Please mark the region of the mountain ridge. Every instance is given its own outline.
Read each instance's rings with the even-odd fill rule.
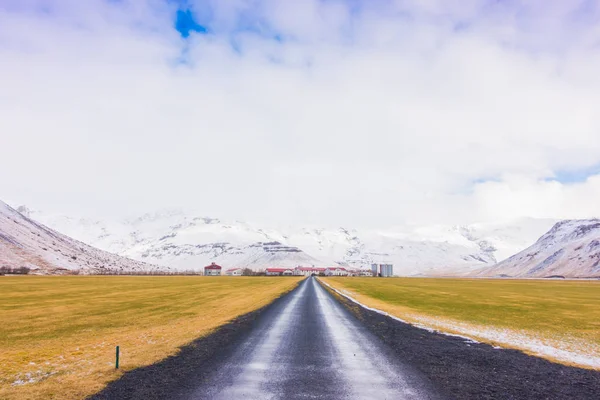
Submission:
[[[565,220],[557,222],[551,229],[544,234],[531,246],[492,267],[483,269],[476,272],[476,276],[528,278],[557,277],[574,278],[595,278],[600,277],[600,219]]]
[[[514,253],[528,246],[555,221],[526,219],[516,224],[476,224],[460,226],[437,225],[424,227],[404,226],[399,228],[362,230],[343,227],[336,228],[302,227],[267,228],[240,221],[227,222],[217,218],[201,217],[178,210],[164,210],[118,221],[104,221],[47,214],[22,207],[24,211],[48,225],[99,248],[138,260],[171,267],[176,270],[200,269],[211,262],[216,262],[226,267],[246,267],[256,270],[278,266],[291,267],[301,265],[365,267],[373,263],[394,263],[394,273],[401,275],[464,275],[483,267],[496,264],[497,259]],[[262,244],[277,242],[279,247],[270,249]]]
[[[152,265],[120,256],[94,247],[56,231],[33,219],[13,208],[0,200],[0,267],[15,269],[25,267],[39,274],[84,273],[154,272],[168,270],[168,268]]]

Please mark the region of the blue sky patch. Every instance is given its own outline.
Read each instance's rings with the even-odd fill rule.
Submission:
[[[559,170],[554,173],[554,176],[546,180],[557,181],[563,183],[579,183],[584,182],[591,176],[600,174],[600,163],[584,168],[579,169],[563,170]]]
[[[191,10],[187,9],[188,10],[178,10],[176,15],[175,26],[176,29],[184,39],[190,36],[190,32],[206,33],[207,29],[205,26],[201,25],[195,20]]]

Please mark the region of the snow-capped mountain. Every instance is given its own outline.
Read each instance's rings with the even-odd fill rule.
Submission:
[[[31,269],[35,273],[49,274],[64,273],[77,270],[83,273],[98,273],[104,271],[153,271],[165,268],[133,260],[94,248],[88,245],[57,232],[31,219],[4,203],[0,200],[0,267],[7,267],[13,269],[24,267]]]
[[[393,263],[396,275],[448,275],[465,274],[487,265],[493,265],[497,261],[525,248],[550,227],[555,221],[526,219],[507,224],[485,225],[412,227],[406,226],[382,230],[363,230],[340,228],[267,228],[240,221],[225,222],[214,218],[200,217],[180,211],[163,211],[121,221],[100,221],[47,214],[37,211],[30,211],[23,206],[22,211],[50,226],[97,247],[138,260],[179,269],[199,269],[211,262],[216,262],[226,267],[247,267],[257,270],[275,266],[320,265],[341,265],[353,267],[367,266],[373,263]]]
[[[367,265],[373,262],[394,264],[394,272],[399,275],[462,275],[487,265],[492,265],[533,243],[540,234],[548,229],[556,221],[537,219],[522,219],[502,224],[476,224],[464,226],[448,226],[440,225],[421,227],[405,226],[382,230],[351,230],[342,228],[330,230],[324,229],[304,229],[293,231],[285,237],[288,242],[321,259],[355,267]]]
[[[573,278],[600,277],[600,220],[595,219],[587,220],[566,220],[557,223],[533,245],[495,266],[477,271],[476,276],[509,277],[546,277],[559,276]]]

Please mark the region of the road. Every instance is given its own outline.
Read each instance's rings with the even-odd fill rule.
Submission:
[[[391,351],[340,304],[312,277],[301,283],[297,289],[259,319],[252,331],[233,353],[220,364],[202,385],[191,392],[187,399],[423,399],[439,398],[428,379],[390,356]]]
[[[434,399],[438,398],[468,400],[495,399],[557,399],[596,399],[600,390],[600,372],[558,364],[514,350],[497,348],[493,346],[418,328],[361,307],[343,298],[335,298],[313,278],[308,278],[292,291],[265,307],[232,320],[215,331],[181,348],[177,354],[153,364],[129,371],[87,400],[240,399]]]

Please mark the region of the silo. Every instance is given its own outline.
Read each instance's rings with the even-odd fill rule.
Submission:
[[[389,277],[393,276],[393,265],[391,264],[381,264],[380,266],[381,276],[384,277]]]
[[[372,264],[371,266],[371,270],[374,277],[377,277],[378,275],[378,264]]]

